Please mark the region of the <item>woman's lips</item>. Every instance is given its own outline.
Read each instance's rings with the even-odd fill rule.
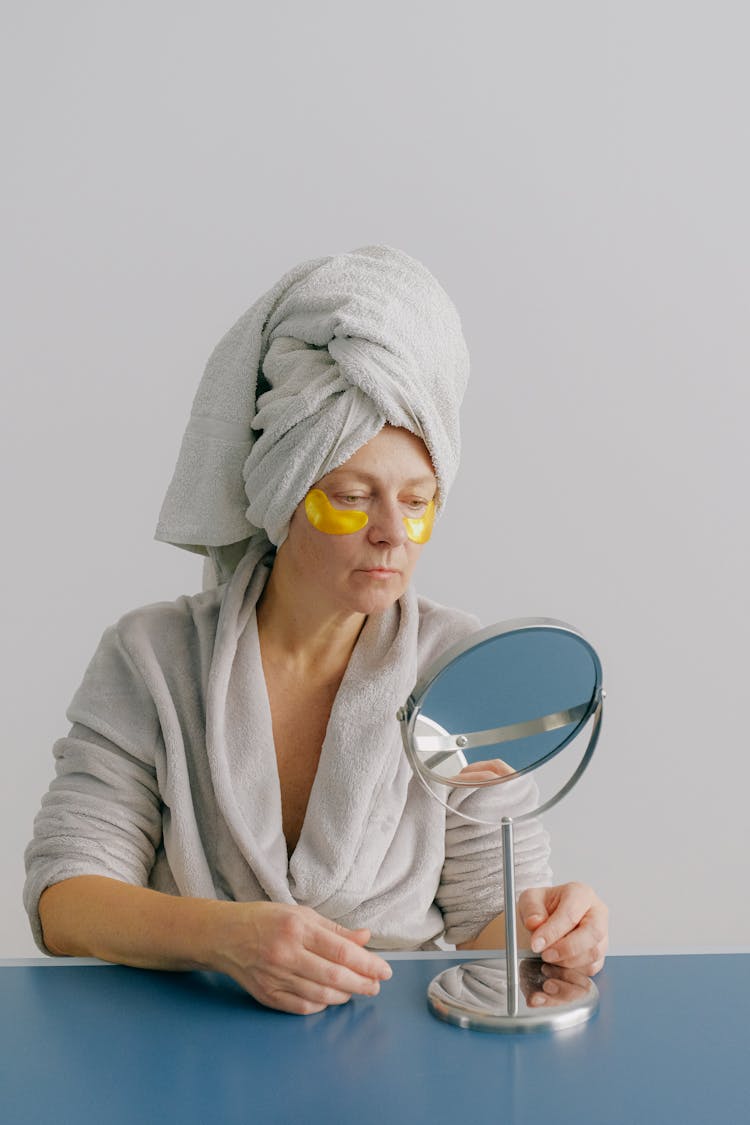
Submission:
[[[364,568],[362,572],[375,578],[385,579],[399,574],[400,572],[395,569],[383,567],[376,567],[372,568]]]

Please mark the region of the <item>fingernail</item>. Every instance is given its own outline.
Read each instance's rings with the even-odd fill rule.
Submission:
[[[549,949],[544,955],[544,959],[549,962],[554,962],[558,960],[560,956],[558,952],[553,949]]]
[[[381,977],[386,980],[391,979],[392,975],[392,970],[390,966],[386,965],[382,972]]]
[[[557,995],[559,992],[559,985],[556,981],[552,980],[546,980],[543,986],[546,992],[552,995]]]
[[[546,943],[543,937],[539,936],[532,938],[531,944],[531,948],[533,952],[539,952],[544,949]]]
[[[532,1006],[543,1006],[546,1002],[546,998],[542,995],[537,993],[532,996],[531,1001]]]
[[[540,914],[531,914],[526,920],[526,925],[529,926],[530,925],[535,926],[540,924],[544,921],[544,916]]]

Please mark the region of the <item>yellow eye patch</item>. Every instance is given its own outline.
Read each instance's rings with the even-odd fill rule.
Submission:
[[[318,530],[326,534],[335,535],[351,534],[365,527],[368,522],[368,514],[362,511],[349,509],[342,510],[334,508],[323,490],[313,488],[309,491],[304,500],[305,511],[308,521]],[[435,507],[434,501],[430,501],[423,515],[419,517],[404,517],[403,521],[405,526],[408,538],[415,543],[422,544],[429,540],[433,528]]]
[[[418,544],[424,544],[429,540],[433,529],[435,508],[434,500],[431,500],[427,506],[423,515],[417,518],[404,518],[404,522],[406,529],[408,538],[412,541]]]
[[[366,512],[354,510],[340,510],[333,507],[324,492],[318,489],[311,489],[304,500],[306,514],[309,521],[316,529],[326,534],[335,535],[351,534],[363,528],[369,522]]]

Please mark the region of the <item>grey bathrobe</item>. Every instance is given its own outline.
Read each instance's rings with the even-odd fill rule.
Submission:
[[[391,609],[367,619],[334,702],[300,838],[290,858],[287,854],[268,697],[260,657],[255,606],[270,571],[265,561],[225,585],[193,596],[136,609],[106,631],[66,714],[73,728],[55,743],[56,776],[42,802],[26,852],[25,902],[36,943],[45,951],[37,908],[40,894],[49,885],[77,875],[96,874],[174,894],[241,901],[266,900],[307,905],[345,926],[370,928],[372,949],[427,949],[440,937],[452,944],[473,937],[503,906],[500,831],[468,823],[429,796],[412,774],[404,754],[395,715],[426,666],[449,645],[479,628],[477,619],[417,597],[410,589]],[[517,890],[550,882],[548,837],[535,819],[520,823],[516,832]],[[504,811],[517,814],[533,806],[535,788],[532,780],[520,779],[502,786]],[[482,791],[445,790],[451,805],[481,816]]]

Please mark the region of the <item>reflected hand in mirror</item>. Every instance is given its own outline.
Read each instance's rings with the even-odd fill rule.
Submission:
[[[520,983],[527,1003],[533,1007],[547,1006],[551,1007],[563,1005],[582,1000],[586,996],[589,985],[589,977],[578,970],[567,969],[530,960],[522,960],[520,966]]]
[[[504,963],[494,960],[475,960],[470,962],[453,966],[438,978],[437,993],[444,999],[499,1014],[506,1009],[508,990],[508,973]],[[579,971],[543,964],[535,958],[523,958],[519,964],[519,986],[527,1005],[532,1008],[554,1008],[583,1002],[589,994],[591,985],[589,978]]]
[[[516,772],[513,767],[500,759],[491,759],[467,764],[458,774],[457,778],[464,782],[470,781],[479,782],[492,780],[499,777],[508,776]]]

